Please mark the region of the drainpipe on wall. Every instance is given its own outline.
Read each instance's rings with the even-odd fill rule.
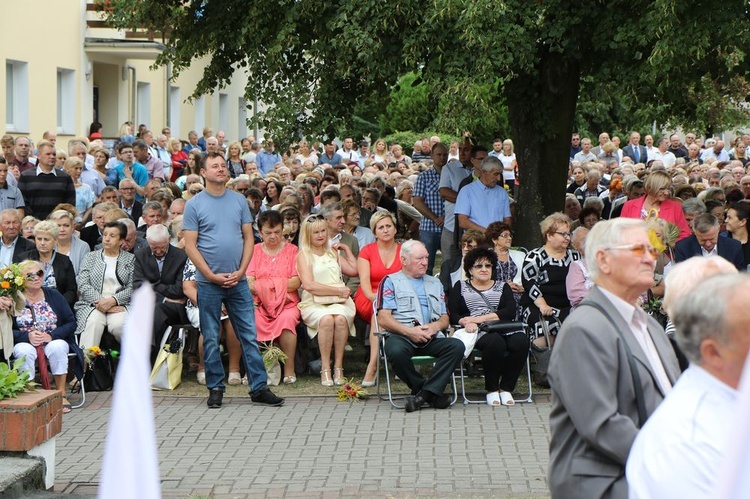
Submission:
[[[166,70],[166,80],[165,84],[166,90],[166,121],[167,126],[171,128],[173,125],[171,122],[171,96],[170,87],[172,68],[171,62],[168,62]]]
[[[130,107],[130,121],[134,124],[134,128],[133,133],[137,130],[136,111],[137,87],[136,72],[136,68],[130,65],[127,65],[127,69],[130,74],[131,81],[130,82],[130,90],[131,94]]]

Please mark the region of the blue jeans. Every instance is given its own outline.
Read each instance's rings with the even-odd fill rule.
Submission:
[[[420,231],[420,237],[421,241],[425,246],[428,252],[429,258],[428,263],[427,274],[434,275],[433,272],[436,255],[437,251],[440,249],[441,241],[441,232]]]
[[[243,359],[246,365],[251,395],[267,388],[267,374],[256,339],[253,300],[246,281],[242,280],[232,288],[224,288],[212,283],[197,282],[197,293],[201,330],[203,338],[203,351],[206,379],[206,385],[209,390],[218,388],[224,391],[224,371],[219,350],[221,308],[224,303],[234,329],[241,343]]]

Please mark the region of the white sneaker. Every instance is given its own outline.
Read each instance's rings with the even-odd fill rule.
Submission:
[[[197,380],[198,384],[202,385],[206,385],[206,380],[205,371],[198,371],[196,377],[197,375]]]

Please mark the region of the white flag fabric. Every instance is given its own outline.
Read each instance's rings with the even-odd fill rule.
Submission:
[[[132,296],[131,305],[125,325],[122,341],[122,354],[115,382],[98,495],[100,499],[116,497],[120,499],[159,499],[161,495],[151,389],[149,382],[150,369],[150,355],[155,294],[150,286],[141,286]]]
[[[716,497],[722,499],[743,499],[749,497],[750,493],[750,425],[747,420],[750,415],[750,353],[746,360],[738,389],[739,393],[736,403],[734,414],[733,436],[724,453],[724,462],[717,477],[716,486],[718,493]]]

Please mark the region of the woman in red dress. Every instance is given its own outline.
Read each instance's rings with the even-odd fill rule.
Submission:
[[[400,259],[401,245],[397,243],[395,238],[397,225],[393,215],[389,211],[380,210],[371,215],[370,226],[377,241],[368,245],[360,250],[357,264],[360,281],[360,285],[355,295],[354,300],[358,317],[371,324],[370,337],[370,357],[365,376],[362,383],[363,387],[374,386],[378,359],[378,339],[374,336],[375,328],[372,323],[373,315],[373,302],[382,279],[386,276],[400,271],[402,267]]]

